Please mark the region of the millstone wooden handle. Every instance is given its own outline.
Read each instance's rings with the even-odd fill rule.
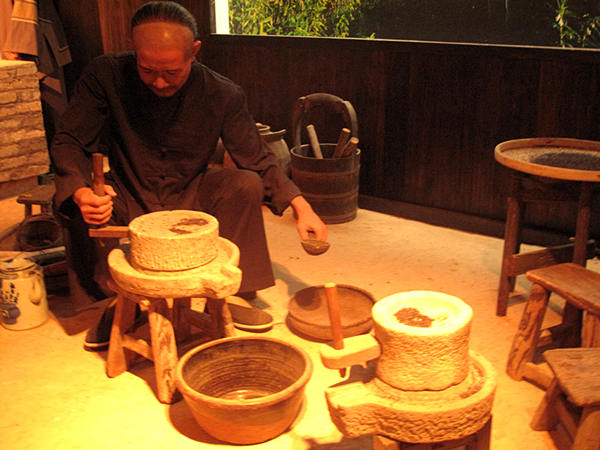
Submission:
[[[98,228],[92,228],[88,229],[90,237],[101,238],[124,238],[129,236],[129,226],[103,226]]]
[[[104,196],[105,194],[104,186],[105,182],[104,178],[103,161],[103,155],[100,153],[94,153],[92,156],[92,176],[93,174],[92,188],[95,195],[100,196]]]
[[[314,153],[315,157],[319,159],[323,159],[323,156],[318,139],[314,125],[310,124],[306,128],[310,142],[312,148]]]
[[[328,304],[328,309],[333,340],[333,347],[336,349],[342,349],[344,348],[340,309],[338,297],[337,287],[335,283],[327,283],[325,286]]]

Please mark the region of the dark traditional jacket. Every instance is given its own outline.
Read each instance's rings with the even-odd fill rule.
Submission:
[[[130,53],[97,57],[85,70],[75,89],[52,146],[51,154],[57,182],[56,204],[61,208],[78,188],[91,185],[91,171],[90,154],[99,150],[104,135],[111,169],[110,176],[118,193],[126,193],[147,212],[175,208],[182,196],[193,195],[221,137],[233,160],[241,168],[257,172],[264,181],[264,202],[275,214],[281,214],[295,196],[300,195],[298,188],[282,171],[273,155],[264,151],[253,119],[248,111],[245,95],[240,87],[198,62],[194,62],[188,80],[174,96],[166,98],[157,97],[141,81],[137,72],[135,55]]]

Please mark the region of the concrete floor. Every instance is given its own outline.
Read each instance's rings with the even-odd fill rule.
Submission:
[[[324,395],[326,388],[342,380],[338,371],[323,368],[318,351],[324,344],[299,337],[286,326],[287,303],[293,294],[303,288],[328,282],[348,284],[370,291],[377,300],[397,292],[413,290],[434,290],[457,296],[469,304],[474,310],[470,346],[490,361],[497,371],[497,390],[493,410],[492,449],[559,449],[549,433],[531,431],[529,422],[543,394],[542,390],[525,381],[517,382],[507,376],[504,369],[512,339],[520,318],[529,285],[524,277],[518,277],[518,296],[512,299],[506,317],[496,317],[494,312],[503,240],[429,225],[360,209],[357,218],[349,223],[329,225],[330,251],[320,256],[309,256],[301,249],[290,210],[280,217],[264,212],[276,285],[259,293],[264,306],[275,318],[276,324],[266,335],[284,339],[305,348],[313,358],[314,372],[307,386],[305,403],[291,429],[271,441],[246,447],[260,449],[353,449],[368,450],[372,448],[371,437],[345,439],[331,422]],[[7,449],[108,449],[122,448],[168,449],[234,448],[210,437],[196,424],[184,401],[169,405],[160,404],[156,397],[152,365],[143,361],[130,371],[112,379],[105,375],[106,352],[94,353],[84,351],[82,347],[85,332],[101,313],[104,302],[83,305],[66,296],[49,295],[50,320],[32,330],[14,331],[0,327],[0,390],[2,409],[0,416],[0,447]],[[24,210],[13,198],[0,200],[0,231],[20,221]],[[552,311],[546,317],[548,324],[556,323],[558,315]],[[600,263],[592,259],[587,267],[599,271]],[[349,376],[360,378],[360,371],[352,370]],[[560,299],[552,301],[556,310]],[[252,334],[237,330],[238,335]]]

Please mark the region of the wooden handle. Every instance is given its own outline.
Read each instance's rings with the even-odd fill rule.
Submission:
[[[315,128],[312,124],[311,124],[306,127],[311,146],[313,150],[314,154],[316,158],[321,159],[323,158],[323,156],[318,139]]]
[[[343,349],[344,347],[339,303],[338,298],[337,287],[335,283],[326,283],[325,287],[328,303],[328,309],[332,334],[333,336],[333,347],[336,349]]]
[[[355,137],[352,137],[347,143],[344,148],[342,153],[342,157],[346,157],[352,155],[357,147],[358,143],[359,143],[359,139]]]
[[[104,186],[105,182],[104,178],[103,161],[103,155],[100,153],[94,153],[92,156],[92,182],[93,182],[92,186],[94,194],[98,196],[104,196],[105,194]]]
[[[89,236],[97,238],[123,238],[129,236],[129,230],[128,226],[103,226],[99,228],[89,228]]]
[[[342,156],[344,148],[350,136],[351,132],[348,128],[342,128],[333,154],[333,158],[338,158]]]

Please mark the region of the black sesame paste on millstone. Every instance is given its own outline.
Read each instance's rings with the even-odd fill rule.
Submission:
[[[571,152],[553,152],[549,153],[545,153],[531,158],[531,162],[537,164],[568,169],[595,171],[600,170],[600,155],[596,155],[587,153]]]
[[[407,307],[409,308],[403,308],[396,312],[395,316],[399,322],[405,325],[410,326],[420,327],[427,328],[432,326],[433,319],[425,315],[420,313],[419,309]]]

